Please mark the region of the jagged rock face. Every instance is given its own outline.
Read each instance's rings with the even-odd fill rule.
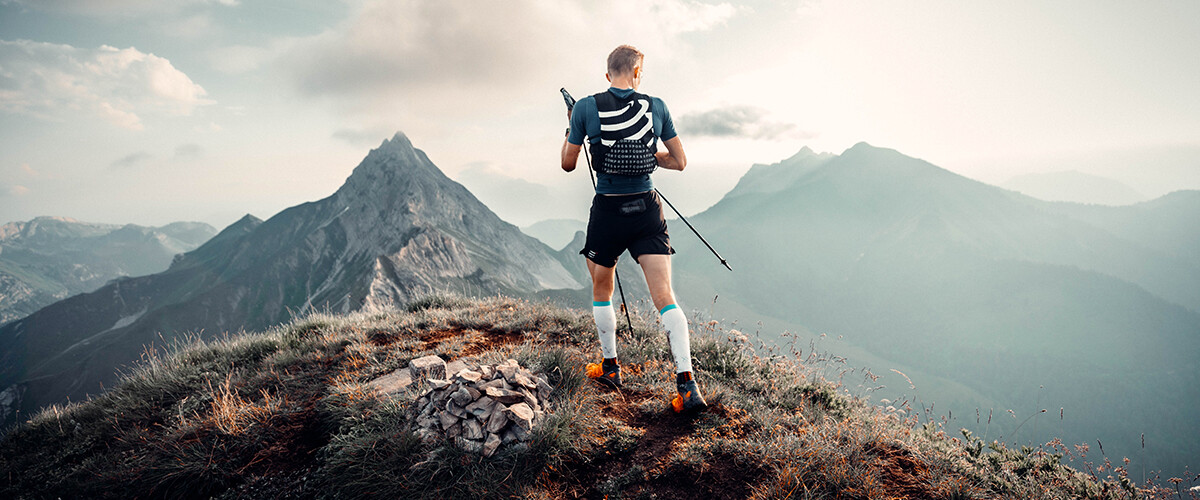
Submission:
[[[528,295],[545,290],[582,288],[552,250],[496,216],[462,187],[443,174],[400,133],[369,153],[339,190],[325,199],[292,207],[263,222],[249,215],[222,231],[206,244],[175,259],[166,272],[118,283],[52,305],[0,329],[0,392],[18,383],[25,398],[18,405],[24,413],[68,397],[75,400],[99,392],[101,383],[111,385],[116,367],[136,360],[146,344],[158,344],[188,330],[209,336],[239,329],[261,329],[314,309],[339,312],[400,305],[431,291],[450,291],[470,295]]]

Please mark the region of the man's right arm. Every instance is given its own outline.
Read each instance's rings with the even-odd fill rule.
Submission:
[[[577,161],[582,148],[582,145],[571,144],[567,139],[564,139],[561,154],[561,167],[564,171],[569,172],[573,171],[576,167]]]
[[[586,115],[588,96],[577,102],[573,111],[583,111],[578,113],[568,110],[568,121],[570,125],[568,136],[564,141],[561,151],[561,167],[564,171],[569,172],[573,171],[576,167],[579,155],[582,149],[583,141],[586,141],[586,134],[585,113]]]

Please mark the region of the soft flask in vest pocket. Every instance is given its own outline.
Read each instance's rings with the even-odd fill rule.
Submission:
[[[593,95],[596,101],[601,127],[601,143],[592,148],[593,161],[596,171],[601,173],[632,176],[648,174],[654,171],[658,164],[654,155],[657,150],[657,137],[654,133],[651,100],[649,96],[635,92],[623,99],[607,91]]]

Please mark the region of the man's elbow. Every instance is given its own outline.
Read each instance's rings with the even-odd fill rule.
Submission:
[[[685,158],[675,158],[675,162],[677,166],[677,170],[681,172],[684,171],[685,168],[687,164],[687,159]]]

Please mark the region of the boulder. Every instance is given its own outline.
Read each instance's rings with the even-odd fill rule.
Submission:
[[[518,426],[526,431],[532,430],[533,424],[533,419],[535,415],[534,411],[525,403],[518,403],[508,407],[505,411],[506,416]]]
[[[472,440],[482,440],[485,436],[482,424],[478,420],[472,419],[463,420],[462,427],[463,425],[463,437]]]
[[[445,379],[447,374],[445,361],[435,355],[429,355],[410,361],[409,368],[412,378],[417,380],[422,379]]]
[[[483,444],[481,452],[484,457],[489,457],[494,454],[501,444],[502,440],[496,433],[489,433]]]
[[[524,400],[524,395],[519,392],[501,388],[493,387],[486,388],[486,393],[488,397],[496,401],[506,404],[513,404],[521,402]]]

